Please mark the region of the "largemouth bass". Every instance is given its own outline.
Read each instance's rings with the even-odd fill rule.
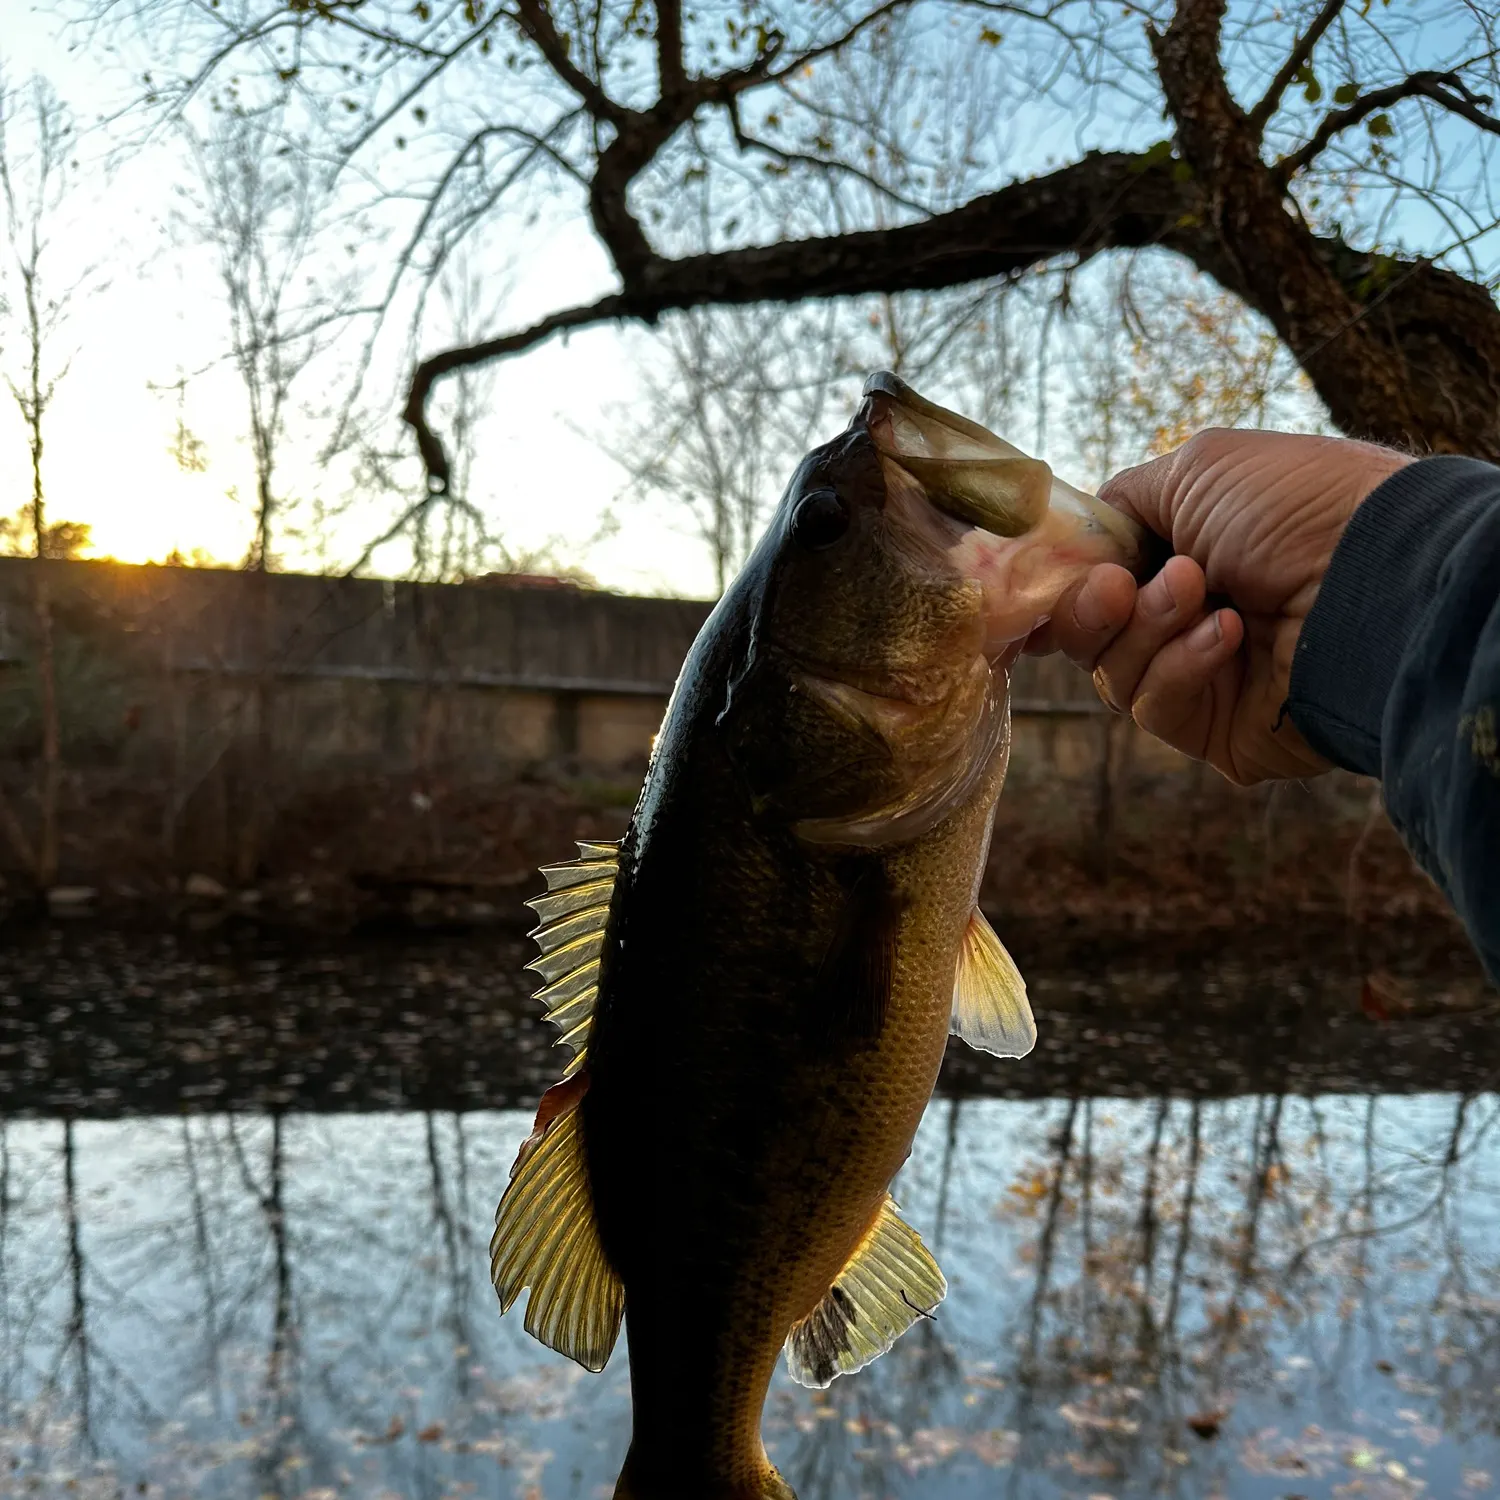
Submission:
[[[761,1409],[781,1350],[795,1380],[818,1387],[875,1359],[946,1294],[943,1274],[889,1195],[935,1083],[949,1032],[997,1056],[1024,1056],[1036,1035],[1021,976],[976,906],[1009,746],[1008,664],[1069,582],[1096,561],[1136,561],[1139,538],[1126,521],[978,426],[877,375],[848,429],[802,461],[757,548],[698,635],[678,679],[629,828],[621,844],[582,843],[579,860],[545,869],[549,892],[535,901],[542,1003],[574,1054],[562,1081],[546,1092],[497,1212],[491,1271],[504,1310],[529,1286],[526,1329],[591,1370],[601,1369],[626,1323],[634,1427],[617,1500],[790,1500],[760,1441]]]

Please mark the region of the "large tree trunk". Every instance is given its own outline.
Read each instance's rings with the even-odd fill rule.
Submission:
[[[1183,0],[1167,33],[1150,35],[1157,69],[1176,127],[1176,144],[1198,184],[1205,241],[1187,250],[1197,264],[1272,322],[1344,432],[1420,451],[1459,452],[1500,459],[1500,310],[1486,290],[1427,263],[1361,255],[1339,241],[1318,238],[1292,210],[1278,172],[1262,161],[1259,130],[1231,96],[1218,57],[1224,0]]]
[[[1320,242],[1317,247],[1345,289],[1360,289],[1359,310],[1380,351],[1405,384],[1407,434],[1403,437],[1357,359],[1344,358],[1319,366],[1316,351],[1292,347],[1339,426],[1347,432],[1426,451],[1464,453],[1500,462],[1500,309],[1486,289],[1430,263],[1368,256],[1336,243]]]

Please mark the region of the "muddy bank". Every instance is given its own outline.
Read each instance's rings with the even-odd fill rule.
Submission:
[[[1019,961],[1057,971],[1096,970],[1114,963],[1203,964],[1237,952],[1259,962],[1295,966],[1308,960],[1356,981],[1371,972],[1478,974],[1469,945],[1440,894],[1410,858],[1380,810],[1373,785],[1349,777],[1244,792],[1193,772],[1122,779],[1125,793],[1104,809],[1077,785],[1022,766],[1001,799],[982,902]],[[236,884],[201,871],[170,878],[141,869],[121,878],[39,894],[14,877],[0,889],[0,944],[52,921],[72,927],[226,935],[234,941],[375,941],[435,934],[518,936],[534,923],[524,901],[544,888],[536,867],[572,855],[575,839],[618,839],[626,828],[634,786],[605,788],[575,779],[518,783],[501,798],[453,798],[425,843],[419,814],[385,782],[373,786],[363,819],[352,806],[325,806],[289,830],[259,879]],[[396,828],[392,808],[404,806],[418,824]]]

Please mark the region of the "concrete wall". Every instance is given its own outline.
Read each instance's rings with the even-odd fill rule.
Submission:
[[[254,692],[271,692],[277,709],[269,731],[273,750],[303,760],[354,763],[398,770],[442,760],[505,767],[562,757],[598,771],[636,766],[643,758],[684,655],[711,607],[702,601],[634,598],[572,588],[480,583],[457,586],[101,563],[61,563],[0,557],[0,759],[25,760],[39,743],[32,580],[44,573],[55,618],[64,740],[74,759],[146,765],[196,757],[237,729]],[[1081,713],[1098,707],[1087,680],[1061,662],[1027,659],[1018,666],[1013,692],[1021,713],[1071,704]]]
[[[342,806],[338,835],[305,832],[305,839],[360,840],[364,864],[454,860],[478,808],[521,807],[517,784],[571,778],[609,805],[629,806],[682,657],[706,617],[703,601],[632,598],[573,588],[496,581],[452,586],[115,564],[0,559],[0,792],[23,828],[36,818],[36,763],[41,745],[34,587],[40,577],[53,601],[63,766],[64,864],[79,879],[144,861],[154,869],[238,868],[242,879],[280,846],[283,859],[299,853],[299,830],[322,829]],[[1023,661],[1012,685],[1019,714],[1012,776],[1095,777],[1110,744],[1088,679],[1060,661]],[[396,837],[363,825],[396,802],[422,810],[445,798],[450,832],[432,837],[430,828]],[[1181,763],[1140,737],[1128,754],[1166,767]],[[20,868],[18,853],[0,838],[0,871]]]
[[[37,656],[31,581],[44,570],[56,615],[64,732],[76,752],[151,761],[221,737],[249,697],[269,684],[277,702],[276,748],[309,757],[407,768],[440,750],[444,758],[514,764],[562,754],[609,766],[639,753],[686,651],[708,611],[701,602],[629,598],[568,588],[422,585],[227,571],[0,559],[0,756],[24,756],[38,735],[35,691],[27,665]],[[441,748],[431,743],[437,694],[443,696]]]

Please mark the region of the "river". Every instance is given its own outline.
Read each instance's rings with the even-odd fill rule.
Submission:
[[[954,1063],[894,1190],[950,1278],[948,1300],[872,1368],[813,1393],[778,1375],[766,1410],[766,1443],[803,1500],[873,1497],[1384,1497],[1500,1495],[1500,1103],[1493,1007],[1376,1018],[1328,971],[1256,973],[1252,961],[1153,967],[1136,964],[1031,976],[1042,1040],[1033,1063]],[[586,1375],[501,1318],[485,1270],[492,1213],[538,1088],[557,1068],[515,968],[523,950],[511,939],[442,938],[357,946],[64,930],[12,943],[0,979],[0,1490],[18,1495],[423,1500],[608,1496],[628,1439],[628,1378],[622,1349],[601,1376]]]

